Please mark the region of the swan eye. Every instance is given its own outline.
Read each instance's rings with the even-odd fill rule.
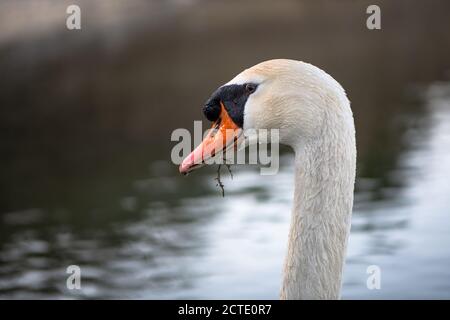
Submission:
[[[248,94],[251,94],[255,92],[257,87],[255,84],[249,83],[245,85],[245,89]]]

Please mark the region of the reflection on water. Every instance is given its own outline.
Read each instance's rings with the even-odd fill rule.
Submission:
[[[135,178],[129,178],[126,190],[112,190],[105,185],[96,187],[108,200],[101,202],[88,202],[92,206],[39,208],[8,212],[1,216],[0,239],[0,297],[6,298],[277,298],[281,279],[282,264],[286,247],[289,218],[293,189],[292,154],[283,154],[280,173],[274,177],[260,176],[255,168],[235,169],[234,180],[226,179],[226,198],[221,198],[214,184],[212,169],[182,178],[168,162],[156,161],[149,167],[144,165],[135,171]],[[410,115],[404,119],[407,129],[402,137],[407,149],[394,167],[378,177],[362,176],[358,178],[355,208],[343,289],[343,298],[450,298],[450,251],[449,186],[450,166],[450,84],[435,84],[426,89],[423,98],[426,115]],[[82,291],[70,291],[65,288],[66,267],[73,263],[82,268]],[[379,265],[382,275],[381,290],[367,290],[366,284],[368,265]],[[133,161],[127,160],[125,168],[132,166]]]
[[[412,119],[412,122],[425,120],[426,124],[423,131],[413,124],[403,138],[408,140],[412,150],[403,153],[397,168],[388,173],[395,180],[404,181],[405,186],[398,190],[391,188],[383,188],[377,192],[387,195],[386,200],[372,201],[370,195],[370,186],[376,185],[376,180],[369,184],[369,190],[360,191],[356,196],[356,204],[350,243],[344,290],[344,298],[450,298],[450,271],[447,267],[450,263],[450,221],[449,217],[450,209],[450,185],[448,181],[450,174],[450,150],[448,146],[450,142],[450,84],[435,84],[425,91],[426,106],[430,113],[427,119]],[[367,277],[364,273],[367,266],[372,264],[379,265],[382,273],[382,290],[374,291],[365,290],[361,285]]]

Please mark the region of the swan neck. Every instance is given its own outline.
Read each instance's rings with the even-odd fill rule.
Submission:
[[[342,128],[334,132],[324,133],[323,139],[305,143],[303,148],[296,148],[295,163],[295,192],[288,243],[288,252],[285,262],[283,283],[281,293],[281,299],[339,299],[346,247],[350,229],[354,187],[356,155],[354,137],[354,130]]]

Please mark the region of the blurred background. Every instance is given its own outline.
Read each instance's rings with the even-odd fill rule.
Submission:
[[[216,168],[212,167],[186,177],[179,176],[177,166],[170,161],[170,133],[177,128],[193,129],[193,120],[202,120],[201,107],[212,91],[245,68],[270,58],[288,58],[307,61],[327,71],[344,86],[352,103],[357,128],[358,169],[353,220],[343,287],[343,299],[416,298],[450,298],[450,1],[375,1],[381,8],[381,30],[366,29],[366,9],[373,1],[321,1],[94,0],[1,0],[0,13],[0,299],[47,298],[238,298],[277,299],[279,293],[293,190],[293,154],[288,150],[282,154],[280,174],[260,177],[258,167],[234,168],[234,179],[223,178],[226,193],[223,199],[214,182]],[[81,30],[66,30],[66,7],[72,3],[81,6]],[[79,265],[82,273],[82,290],[67,290],[68,265]],[[368,290],[366,268],[372,264],[381,267],[381,290]]]

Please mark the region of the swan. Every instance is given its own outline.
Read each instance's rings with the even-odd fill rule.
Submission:
[[[294,194],[289,233],[287,254],[285,258],[280,299],[339,299],[340,295],[347,242],[350,231],[356,166],[356,151],[354,122],[350,103],[342,86],[326,72],[311,64],[294,60],[276,59],[263,62],[243,71],[230,81],[217,89],[208,100],[203,109],[206,116],[220,132],[224,130],[255,129],[279,129],[279,142],[291,147],[295,153]],[[202,142],[180,165],[179,171],[184,174],[200,167],[204,160],[204,150],[218,144],[217,136],[207,135]],[[228,146],[230,142],[228,137],[225,142]]]

